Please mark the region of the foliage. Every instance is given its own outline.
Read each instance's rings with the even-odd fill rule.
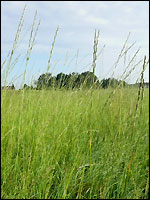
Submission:
[[[116,86],[120,85],[124,87],[128,84],[124,81],[119,80],[119,81],[113,78],[109,78],[107,79],[103,79],[101,82],[101,87],[104,88],[108,88],[109,86],[113,88],[118,87]]]
[[[47,73],[40,75],[40,76],[36,82],[35,80],[36,89],[40,89],[57,88],[75,89],[78,88],[92,88],[90,87],[99,88],[108,88],[109,86],[114,88],[118,86],[119,84],[123,86],[123,87],[126,86],[126,82],[124,81],[117,80],[113,78],[104,79],[100,82],[96,75],[93,74],[93,72],[88,71],[80,74],[75,72],[71,73],[68,75],[63,73],[59,73],[55,78],[55,76],[53,77],[51,73]]]
[[[15,90],[15,87],[13,83],[11,86],[2,86],[2,89],[6,89],[9,90],[7,89],[14,90]]]

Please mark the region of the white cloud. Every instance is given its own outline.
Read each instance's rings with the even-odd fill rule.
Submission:
[[[86,18],[84,18],[85,21],[94,25],[98,26],[108,24],[108,20],[101,18],[96,17],[91,15],[87,15],[89,16],[86,16]]]

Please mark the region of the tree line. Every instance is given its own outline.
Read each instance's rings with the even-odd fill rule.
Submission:
[[[63,89],[61,88],[70,89],[74,89],[89,88],[93,87],[94,88],[102,88],[115,87],[120,84],[122,84],[122,86],[124,86],[128,84],[124,81],[118,80],[114,78],[103,79],[100,82],[98,78],[93,72],[87,71],[80,74],[74,72],[69,74],[60,73],[56,75],[58,76],[52,76],[52,74],[50,73],[46,73],[39,76],[38,80],[34,82],[35,86],[35,87],[37,90],[54,88]]]
[[[50,73],[41,74],[37,80],[35,81],[34,82],[34,87],[33,85],[29,86],[26,84],[25,83],[22,89],[27,89],[25,90],[31,89],[31,90],[54,89],[74,89],[91,88],[91,87],[96,89],[101,88],[105,89],[109,87],[115,88],[116,87],[119,85],[122,87],[127,87],[125,86],[134,87],[138,87],[139,85],[139,83],[133,84],[128,84],[124,81],[115,79],[116,78],[109,78],[99,81],[98,77],[92,72],[88,71],[87,71],[80,74],[74,72],[69,74],[61,73],[57,74],[56,76],[52,76],[52,74]],[[13,83],[12,86],[3,86],[2,89],[15,89],[15,87]],[[149,87],[149,83],[144,83],[144,87]]]

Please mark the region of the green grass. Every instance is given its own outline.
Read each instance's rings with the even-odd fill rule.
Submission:
[[[143,66],[140,77],[141,86],[139,89],[133,88],[121,88],[121,86],[111,89],[88,90],[84,89],[75,91],[59,90],[1,90],[1,199],[92,199],[145,199],[149,198],[149,89],[143,89],[143,75],[148,62],[145,55]],[[5,87],[8,83],[8,76],[20,57],[15,57],[24,20],[25,7],[22,13],[12,48],[2,64],[3,71],[2,76]],[[26,61],[22,84],[25,84],[26,72],[40,24],[40,20],[36,26],[37,11],[33,20],[26,57]],[[132,72],[143,61],[141,60],[133,65],[139,50],[138,48],[127,65],[120,79],[126,80]],[[97,49],[100,34],[95,32],[93,51],[93,63],[91,63],[94,73],[98,56]],[[116,68],[121,58],[126,57],[129,50],[133,47],[134,43],[127,48],[126,46],[130,35],[130,32],[113,67]],[[55,33],[48,62],[47,73],[51,68],[51,59],[59,26]],[[142,98],[144,90],[144,96],[142,100]]]
[[[145,88],[143,101],[139,103],[136,118],[135,125],[133,126],[138,93],[137,89],[118,89],[111,98],[111,103],[108,103],[102,111],[102,108],[113,89],[108,89],[104,90],[93,90],[92,93],[87,90],[75,91],[53,91],[55,90],[41,91],[1,91],[1,172],[1,199],[11,199],[27,198],[25,199],[46,199],[48,198],[55,199],[59,198],[64,199],[75,198],[87,199],[92,198],[107,199],[119,199],[123,198],[132,199],[148,199],[149,182],[149,91]],[[140,111],[142,105],[142,113]]]

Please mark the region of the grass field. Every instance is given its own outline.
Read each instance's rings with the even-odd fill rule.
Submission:
[[[127,38],[114,65],[115,70],[121,59],[124,59],[125,69],[120,78],[122,80],[126,80],[136,68],[140,64],[139,76],[136,82],[141,83],[139,88],[135,87],[122,87],[120,83],[116,88],[98,89],[88,89],[70,90],[64,89],[60,90],[56,89],[40,90],[32,89],[13,90],[1,89],[1,198],[4,199],[113,199],[149,199],[149,90],[144,87],[144,73],[146,66],[149,63],[144,56],[143,68],[141,70],[143,59],[135,63],[135,59],[139,51],[139,48],[132,56],[128,63],[125,62],[128,51],[132,48],[135,43],[127,45],[130,33]],[[20,57],[16,57],[16,48],[18,47],[20,35],[24,21],[25,6],[22,13],[12,48],[6,59],[4,59],[1,65],[1,70],[3,67],[4,73],[0,76],[3,80],[3,86],[8,86],[8,76]],[[29,45],[25,57],[25,66],[22,83],[24,84],[26,79],[26,73],[32,51],[40,23],[35,27],[37,12],[35,12],[34,18],[29,39]],[[91,63],[93,74],[95,74],[96,63],[98,55],[97,50],[100,32],[95,31],[93,50],[93,60]],[[47,72],[51,71],[51,59],[59,26],[55,33],[48,62]]]
[[[149,93],[148,88],[144,90],[144,99],[138,103],[138,109],[136,110],[138,92],[137,89],[126,88],[122,89],[117,89],[106,106],[105,103],[113,89],[100,90],[62,91],[46,90],[48,91],[25,91],[1,90],[1,185],[1,199],[8,199],[10,198],[15,199],[37,199],[45,199],[49,198],[54,199],[60,198],[62,199],[77,198],[86,199],[92,198],[107,199],[119,199],[123,198],[132,199],[144,199],[148,198],[149,192],[149,102]]]

